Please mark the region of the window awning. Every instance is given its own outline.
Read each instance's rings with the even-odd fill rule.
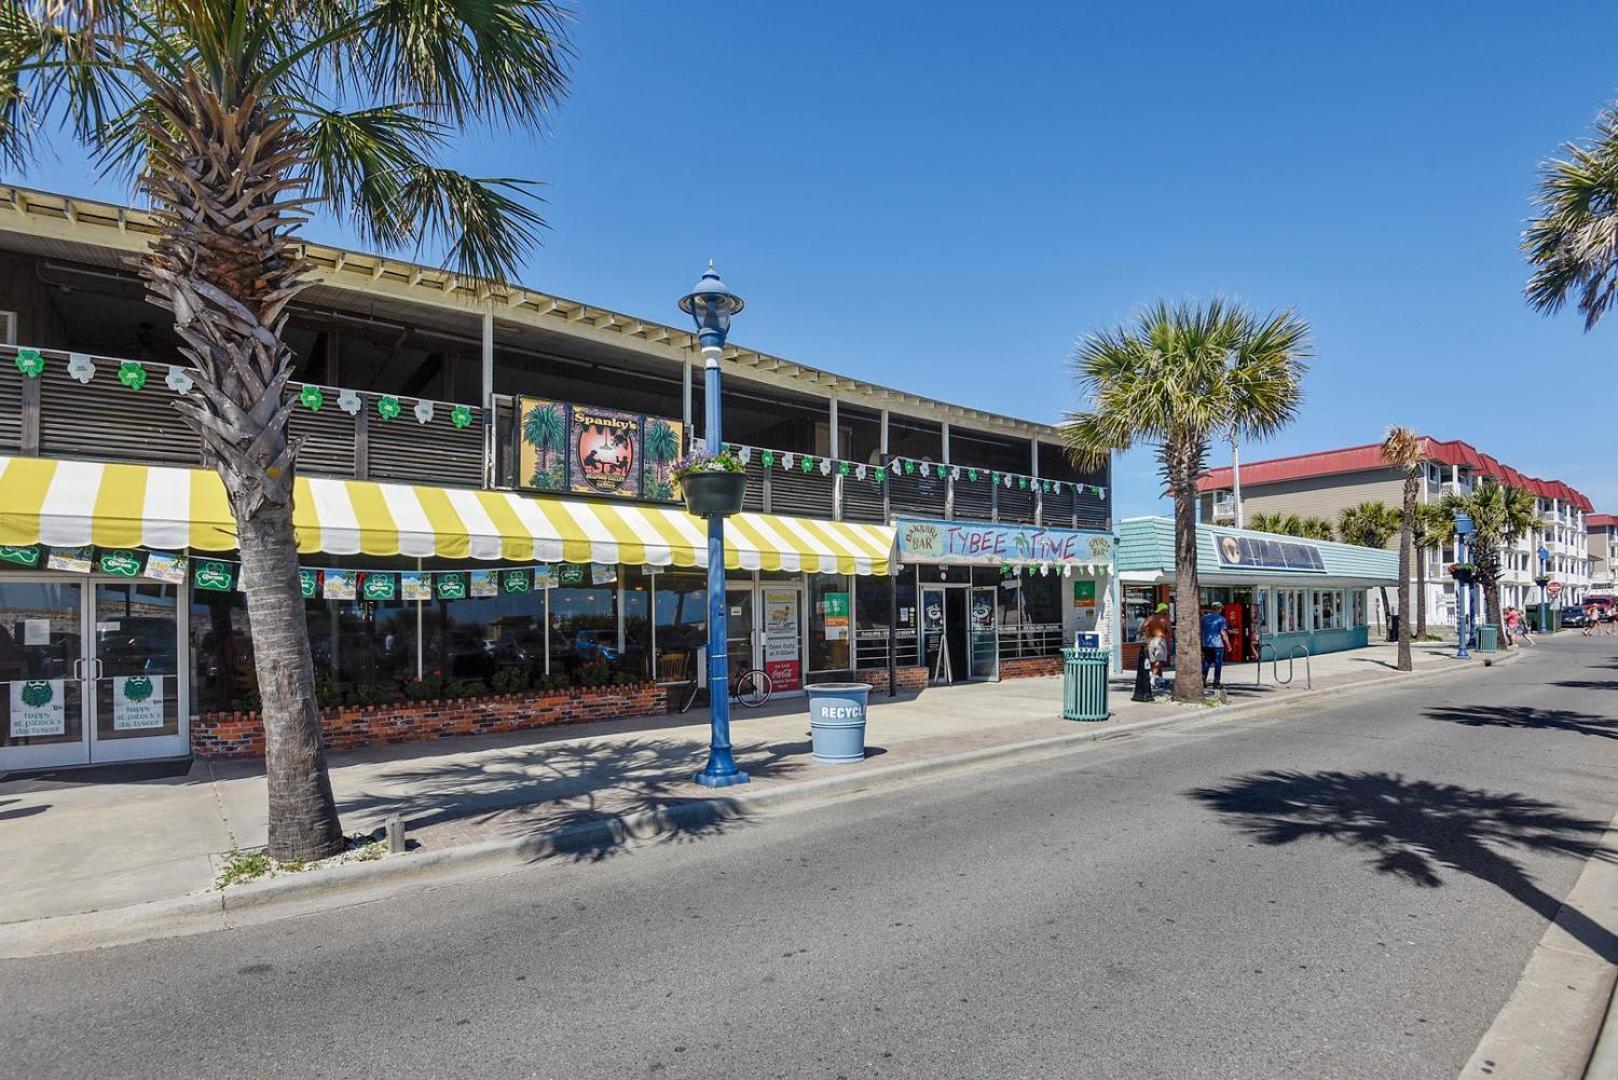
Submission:
[[[348,555],[706,567],[706,523],[676,508],[369,481],[299,477],[294,492],[294,522],[299,552]],[[155,548],[221,552],[236,548],[235,528],[221,480],[211,470],[0,456],[0,544]],[[726,568],[887,575],[895,530],[886,526],[743,512],[726,520]]]

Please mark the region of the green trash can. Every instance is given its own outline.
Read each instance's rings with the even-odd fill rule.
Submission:
[[[1499,647],[1499,629],[1497,625],[1485,623],[1479,625],[1477,646],[1478,652],[1497,652]]]
[[[1076,647],[1064,649],[1064,698],[1063,717],[1068,720],[1085,721],[1102,721],[1108,719],[1108,675],[1111,655],[1107,649]]]

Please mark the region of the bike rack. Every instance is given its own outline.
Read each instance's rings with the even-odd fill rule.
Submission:
[[[1262,665],[1265,649],[1269,649],[1272,661],[1274,682],[1279,685],[1290,685],[1295,676],[1295,660],[1300,654],[1304,657],[1306,664],[1306,688],[1312,690],[1312,677],[1311,654],[1307,646],[1296,644],[1292,646],[1288,657],[1289,663],[1288,676],[1283,680],[1279,674],[1279,655],[1274,645],[1263,641],[1259,647],[1259,651],[1255,682],[1255,686],[1262,686]]]

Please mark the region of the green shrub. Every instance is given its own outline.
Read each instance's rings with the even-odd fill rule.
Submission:
[[[412,680],[405,685],[405,695],[412,700],[435,700],[444,697],[444,681],[442,675],[436,671],[432,671]]]
[[[497,693],[506,694],[514,694],[521,693],[527,690],[530,684],[530,680],[526,670],[516,666],[508,666],[497,671],[491,680],[492,689]]]

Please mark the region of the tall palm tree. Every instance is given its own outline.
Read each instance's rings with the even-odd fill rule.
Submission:
[[[550,0],[57,0],[6,3],[0,11],[0,163],[21,170],[41,152],[40,134],[53,129],[90,147],[103,167],[131,179],[150,199],[158,231],[136,263],[153,302],[171,311],[182,354],[195,366],[195,388],[177,407],[196,431],[224,483],[237,528],[266,734],[269,854],[284,860],[319,858],[341,849],[343,841],[322,751],[291,517],[298,442],[287,435],[291,354],[284,336],[288,305],[312,280],[296,234],[312,208],[323,208],[352,222],[363,241],[384,249],[443,248],[448,266],[469,279],[506,280],[543,227],[525,181],[474,178],[436,163],[464,124],[530,125],[566,92],[565,14]]]
[[[1453,542],[1454,536],[1453,520],[1440,503],[1418,504],[1412,536],[1412,545],[1416,563],[1416,620],[1415,637],[1425,639],[1427,631],[1426,576],[1428,552]]]
[[[1175,698],[1200,702],[1204,688],[1196,658],[1200,652],[1196,525],[1198,480],[1212,439],[1238,429],[1245,438],[1264,439],[1294,420],[1302,397],[1301,383],[1309,348],[1307,324],[1291,310],[1261,315],[1217,299],[1199,307],[1159,302],[1140,312],[1133,325],[1095,332],[1081,342],[1071,363],[1088,409],[1068,414],[1062,434],[1070,458],[1087,469],[1104,465],[1113,453],[1141,443],[1155,444],[1161,474],[1175,505],[1176,600],[1178,611]]]
[[[1570,142],[1562,147],[1563,156],[1542,162],[1534,203],[1536,212],[1523,233],[1521,246],[1533,271],[1524,292],[1529,306],[1545,314],[1557,312],[1572,298],[1585,320],[1585,331],[1591,330],[1618,298],[1618,105],[1606,105],[1596,120],[1594,138],[1584,143]]]
[[[1337,537],[1341,542],[1370,548],[1385,549],[1392,538],[1399,533],[1402,526],[1402,512],[1379,501],[1363,501],[1357,504],[1343,509],[1339,514],[1337,526]],[[1382,610],[1390,610],[1386,586],[1380,587]]]
[[[1503,552],[1533,527],[1537,519],[1535,497],[1523,490],[1486,480],[1467,495],[1448,494],[1440,504],[1451,520],[1457,512],[1470,516],[1475,530],[1470,542],[1475,578],[1484,595],[1487,621],[1496,626],[1502,625],[1499,585]]]
[[[1399,539],[1399,566],[1398,599],[1399,623],[1397,661],[1398,671],[1414,670],[1411,649],[1412,626],[1410,599],[1410,582],[1417,499],[1425,448],[1424,440],[1409,428],[1394,426],[1387,431],[1381,447],[1382,459],[1403,474],[1401,520]]]

